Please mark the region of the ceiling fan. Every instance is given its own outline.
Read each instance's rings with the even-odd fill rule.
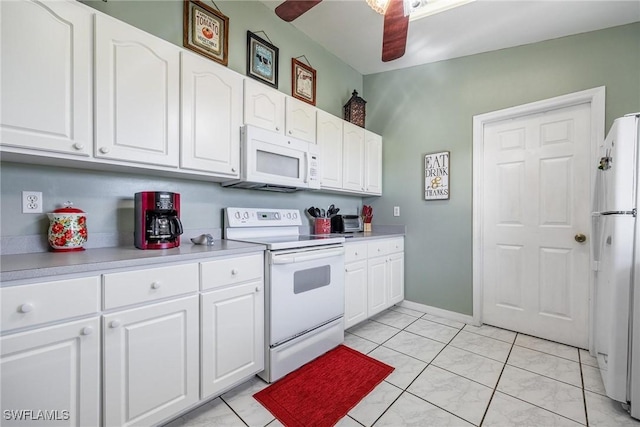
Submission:
[[[405,9],[404,0],[389,0],[384,13],[383,41],[382,48],[382,62],[390,62],[403,56],[405,52],[409,20],[409,16],[405,14]],[[321,2],[323,0],[286,0],[275,8],[276,15],[285,21],[290,22],[294,20]]]

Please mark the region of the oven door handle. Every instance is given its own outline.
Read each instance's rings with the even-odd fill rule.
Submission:
[[[271,264],[287,264],[310,261],[315,260],[336,256],[344,255],[344,248],[335,248],[337,249],[325,250],[312,253],[277,255],[273,255],[271,259]]]

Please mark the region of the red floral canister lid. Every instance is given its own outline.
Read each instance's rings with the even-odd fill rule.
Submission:
[[[73,214],[78,213],[84,213],[82,214],[86,213],[80,209],[72,207],[73,203],[69,201],[65,202],[63,208],[59,208],[53,211],[53,213]]]

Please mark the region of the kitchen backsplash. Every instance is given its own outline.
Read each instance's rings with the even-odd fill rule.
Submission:
[[[285,194],[251,190],[222,188],[219,184],[193,180],[152,177],[144,175],[94,171],[76,169],[2,162],[0,170],[0,184],[2,203],[2,215],[0,219],[0,234],[3,244],[0,248],[5,255],[5,243],[17,236],[31,236],[28,244],[37,244],[38,239],[46,237],[49,221],[45,214],[61,206],[65,201],[72,201],[74,205],[86,212],[89,237],[86,248],[112,246],[114,242],[126,242],[134,229],[134,193],[141,191],[170,191],[181,193],[181,220],[185,230],[220,230],[223,226],[223,208],[230,206],[280,208],[296,208],[303,211],[309,206],[328,206],[333,203],[341,208],[341,213],[354,213],[363,204],[360,197],[309,192],[300,192]],[[22,214],[21,193],[25,191],[41,191],[43,195],[43,214]]]

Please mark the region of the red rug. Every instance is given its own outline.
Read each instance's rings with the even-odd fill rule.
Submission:
[[[394,368],[343,345],[339,346],[298,369],[254,395],[255,399],[268,409],[278,420],[288,427],[316,427],[333,426],[343,417],[394,370]]]

